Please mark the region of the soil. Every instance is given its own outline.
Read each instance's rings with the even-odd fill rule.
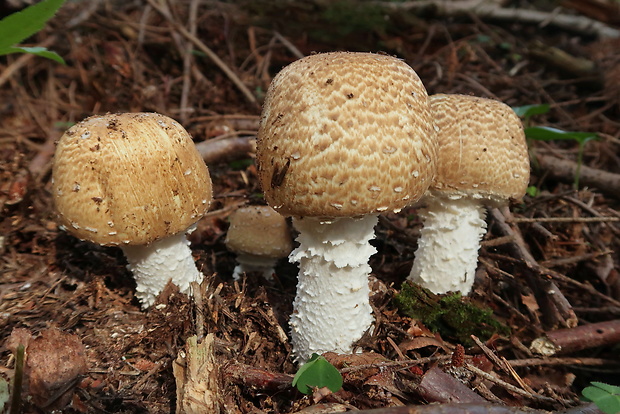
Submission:
[[[572,28],[510,20],[493,20],[472,11],[454,16],[431,7],[407,12],[373,2],[303,2],[299,1],[175,2],[101,0],[88,2],[68,2],[40,33],[28,42],[55,50],[68,64],[26,55],[10,55],[0,60],[0,375],[6,380],[13,378],[18,344],[27,344],[22,412],[174,413],[178,394],[173,367],[191,335],[213,334],[213,366],[219,368],[213,398],[223,413],[256,413],[323,412],[457,402],[483,403],[556,411],[579,405],[580,391],[593,380],[620,385],[617,320],[620,316],[619,191],[609,191],[620,172],[620,41]],[[393,300],[411,267],[421,226],[414,207],[381,218],[373,244],[379,252],[372,257],[375,327],[359,343],[360,354],[353,357],[328,356],[344,375],[344,388],[336,393],[320,390],[307,397],[289,385],[296,370],[287,333],[296,281],[296,266],[280,261],[273,282],[252,274],[234,282],[235,256],[224,247],[228,215],[241,205],[264,203],[251,150],[233,145],[236,138],[250,139],[256,135],[261,102],[272,78],[284,66],[305,54],[337,50],[384,52],[402,58],[415,69],[430,93],[461,93],[497,99],[513,106],[548,103],[551,111],[528,119],[530,124],[598,134],[598,139],[585,143],[582,164],[612,181],[584,181],[576,191],[571,173],[556,173],[554,161],[577,162],[580,146],[573,140],[529,141],[532,165],[531,193],[505,210],[490,212],[471,303],[491,308],[495,319],[511,329],[470,344],[430,331],[422,322],[402,314]],[[224,154],[207,159],[216,195],[209,212],[189,238],[197,265],[206,276],[200,301],[192,300],[169,286],[153,307],[143,311],[134,296],[135,286],[120,249],[83,242],[57,228],[49,188],[54,143],[70,125],[94,113],[153,111],[178,119],[200,145],[215,140],[232,143]],[[616,2],[569,1],[559,12],[619,29]],[[531,342],[553,332],[569,343],[563,353],[544,357],[530,350]],[[505,6],[552,13],[554,3],[514,1]],[[466,387],[464,400],[459,400],[452,382],[457,376]],[[203,48],[187,40],[192,35],[222,61],[219,67]],[[609,323],[591,333],[571,329],[602,322]],[[25,5],[15,0],[1,10],[5,15]],[[431,382],[439,386],[447,397],[423,387]]]

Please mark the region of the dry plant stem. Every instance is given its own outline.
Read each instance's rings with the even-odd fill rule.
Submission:
[[[421,397],[428,402],[453,403],[467,404],[470,403],[484,403],[487,401],[451,375],[446,373],[438,367],[433,367],[426,372],[416,390]]]
[[[533,400],[537,400],[546,402],[551,403],[557,403],[557,400],[549,397],[543,396],[537,394],[531,393],[506,382],[470,364],[465,364],[465,368],[478,376],[495,384],[502,387],[508,391],[516,394]],[[572,403],[572,401],[565,401],[562,403]]]
[[[249,102],[255,105],[258,105],[257,100],[251,92],[233,71],[208,47],[199,39],[193,35],[183,26],[174,20],[173,16],[172,16],[154,0],[147,0],[150,5],[154,8],[178,31],[211,59],[227,76],[237,87],[243,94]]]
[[[580,172],[580,182],[582,186],[594,187],[609,196],[616,198],[620,198],[620,174],[611,173],[582,165]],[[577,169],[577,163],[572,161],[559,159],[553,156],[543,155],[537,155],[539,167],[547,173],[548,177],[557,180],[567,183],[573,183]]]
[[[248,387],[254,390],[275,392],[284,391],[292,387],[292,382],[293,376],[287,374],[275,373],[262,369],[239,363],[231,363],[226,365],[222,368],[222,372],[224,379],[233,383],[244,387]]]
[[[13,386],[11,399],[11,403],[10,414],[17,414],[21,412],[22,390],[24,370],[25,346],[21,343],[17,348],[16,352],[15,361],[15,368],[13,380]]]
[[[380,1],[372,3],[396,11],[402,11],[409,10],[414,11],[431,10],[438,16],[448,17],[472,14],[481,19],[488,19],[535,24],[542,26],[556,26],[563,29],[588,35],[595,35],[601,38],[620,38],[620,30],[619,30],[587,17],[532,10],[512,8],[503,8],[497,2],[485,0],[468,0],[455,2],[443,0],[432,0],[428,1],[409,1],[398,3]]]
[[[206,164],[210,165],[220,163],[228,162],[244,158],[248,158],[250,153],[255,153],[256,147],[256,141],[255,137],[231,137],[223,139],[213,139],[204,141],[196,144],[196,147],[202,156]]]
[[[570,329],[562,329],[549,332],[543,337],[538,338],[533,341],[530,349],[535,352],[545,356],[549,356],[561,353],[569,353],[600,346],[612,345],[620,342],[620,319],[611,321],[589,324]]]
[[[187,120],[189,110],[188,105],[189,95],[191,87],[191,71],[193,63],[192,47],[192,43],[188,40],[186,45],[186,49],[184,53],[183,68],[183,83],[180,104],[180,119],[183,124],[185,124]],[[191,0],[189,8],[189,20],[188,18],[189,31],[192,36],[196,36],[196,25],[198,5],[198,0]]]
[[[516,372],[508,362],[505,358],[497,356],[496,354],[485,345],[476,337],[477,336],[472,335],[470,336],[474,341],[482,350],[487,357],[499,368],[506,373],[512,376],[513,379],[526,391],[532,393],[534,392],[523,380]]]
[[[497,209],[492,209],[491,212],[497,226],[503,236],[513,236],[514,238],[512,245],[515,251],[515,256],[526,263],[525,273],[528,283],[534,292],[536,299],[544,315],[550,318],[550,324],[554,325],[559,324],[566,327],[573,327],[577,325],[577,318],[570,304],[554,282],[549,278],[541,278],[536,274],[540,267],[534,258],[527,249],[521,234],[506,223],[507,218]],[[511,215],[507,209],[505,215]]]

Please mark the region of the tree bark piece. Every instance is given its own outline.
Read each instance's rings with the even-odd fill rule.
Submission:
[[[483,404],[487,402],[484,398],[479,395],[451,375],[446,373],[438,367],[433,367],[425,373],[420,383],[416,389],[420,396],[429,402],[454,403],[465,404],[474,403]]]
[[[177,388],[177,401],[176,412],[186,414],[212,413],[216,414],[220,412],[219,378],[219,368],[215,361],[214,348],[215,335],[208,333],[203,342],[198,343],[196,335],[188,338],[185,351],[179,354],[173,365],[173,371]]]
[[[615,344],[620,342],[620,320],[610,321],[590,324],[568,329],[562,329],[549,332],[543,337],[539,337],[532,342],[530,349],[534,352],[545,356],[549,356],[561,353],[568,353],[590,348]]]

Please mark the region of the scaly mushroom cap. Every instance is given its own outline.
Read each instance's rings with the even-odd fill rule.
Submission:
[[[330,218],[362,215],[400,209],[417,200],[427,189],[435,173],[436,145],[426,90],[414,70],[402,61],[393,57],[368,53],[335,52],[309,56],[286,66],[273,80],[267,93],[257,139],[257,159],[260,181],[268,203],[283,215],[321,217]]]
[[[273,258],[284,258],[292,251],[292,241],[286,219],[269,206],[246,206],[238,209],[229,216],[230,224],[225,242],[227,247],[233,252]]]
[[[57,144],[52,175],[54,200],[60,224],[77,237],[105,245],[127,244],[132,245],[146,244],[185,230],[202,217],[208,209],[212,196],[211,182],[208,170],[189,135],[179,123],[168,117],[153,113],[122,113],[89,117],[66,131]]]
[[[439,193],[452,197],[468,196],[475,199],[482,199],[493,204],[504,202],[509,198],[520,199],[525,193],[529,181],[530,169],[527,145],[521,121],[512,109],[507,105],[498,101],[470,96],[451,94],[439,94],[430,96],[431,109],[438,129],[437,138],[439,144],[437,174],[435,180],[431,186],[431,192],[435,194]]]

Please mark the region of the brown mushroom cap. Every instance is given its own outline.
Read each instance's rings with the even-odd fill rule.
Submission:
[[[413,69],[397,58],[369,53],[336,52],[308,56],[285,67],[274,79],[267,93],[257,139],[257,159],[260,181],[268,203],[283,215],[321,217],[339,217],[356,216],[400,209],[418,199],[426,190],[434,176],[436,149],[427,92]]]
[[[463,95],[439,94],[430,96],[431,108],[438,128],[437,137],[439,144],[437,176],[431,187],[431,191],[454,197],[466,195],[475,198],[483,199],[492,203],[500,203],[510,198],[519,199],[524,195],[529,181],[530,169],[527,145],[522,124],[515,112],[506,104],[495,100]]]
[[[179,123],[168,117],[153,113],[123,113],[89,117],[66,131],[57,144],[52,175],[54,200],[60,224],[77,237],[105,245],[127,244],[134,245],[146,244],[185,230],[202,217],[208,209],[212,196],[211,182],[208,170],[189,135]]]
[[[292,251],[292,241],[286,219],[269,206],[246,206],[238,209],[228,217],[230,224],[225,242],[229,250],[237,253],[274,258],[286,257]]]

